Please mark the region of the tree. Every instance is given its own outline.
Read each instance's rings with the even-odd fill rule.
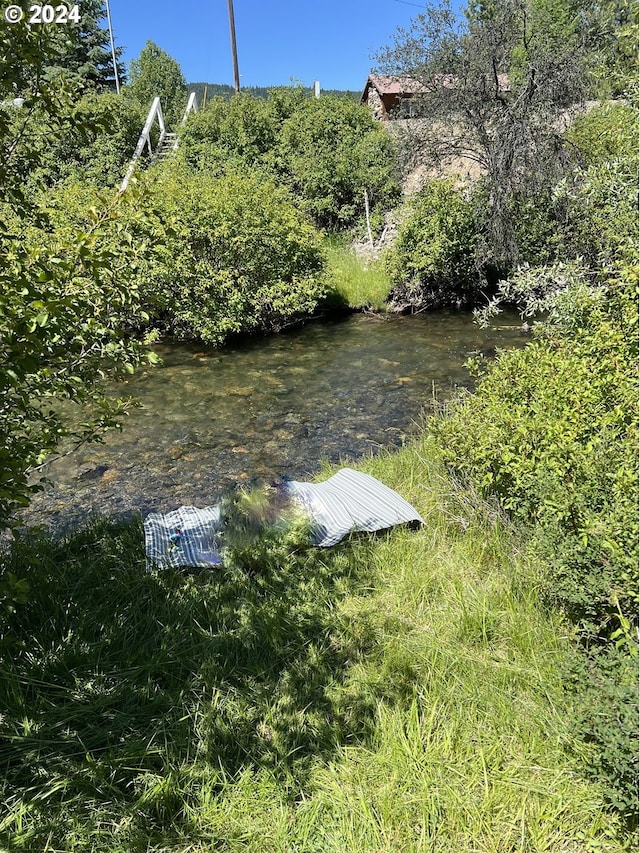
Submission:
[[[381,231],[384,211],[397,202],[401,193],[397,179],[395,150],[389,135],[372,118],[367,108],[348,97],[323,96],[319,99],[304,99],[282,123],[276,153],[277,165],[285,181],[317,224],[326,228],[347,228],[353,226],[364,214],[364,190],[368,191],[375,227]]]
[[[84,0],[80,5],[81,17],[78,23],[72,23],[63,50],[55,62],[47,67],[46,76],[50,78],[63,72],[79,83],[82,89],[93,89],[100,92],[116,90],[109,31],[107,27],[102,25],[106,18],[105,0]],[[124,65],[120,60],[123,50],[120,46],[115,48],[119,82],[123,84],[126,80],[126,73]]]
[[[3,202],[0,206],[0,527],[6,525],[13,510],[28,503],[30,493],[39,486],[32,477],[33,469],[65,439],[74,443],[98,437],[105,428],[116,425],[123,405],[107,393],[101,381],[131,373],[145,350],[132,336],[123,334],[123,326],[141,316],[138,288],[139,270],[150,250],[144,217],[132,193],[114,198],[96,196],[94,208],[88,207],[85,187],[75,191],[83,210],[76,224],[66,225],[70,198],[64,195],[56,206],[53,196],[46,210],[37,198],[24,195],[22,170],[16,166],[22,153],[37,168],[39,151],[31,142],[30,127],[33,121],[47,122],[53,134],[59,127],[74,124],[78,133],[83,129],[75,113],[75,102],[61,79],[46,82],[44,70],[50,54],[54,28],[31,27],[23,21],[0,29],[0,95],[3,99],[20,90],[28,99],[23,107],[0,107],[0,183],[3,188]],[[76,405],[82,417],[70,420],[69,402]]]
[[[424,89],[419,101],[422,118],[418,133],[411,132],[411,147],[424,160],[438,163],[450,157],[466,157],[479,163],[485,174],[484,260],[505,271],[521,260],[518,236],[518,219],[531,200],[547,193],[560,175],[564,153],[561,138],[561,113],[583,101],[587,82],[583,33],[567,0],[488,0],[469,4],[464,22],[456,17],[447,3],[416,17],[410,32],[400,31],[394,46],[379,57],[382,70],[394,74],[409,74],[420,81]]]
[[[109,30],[103,24],[106,17],[105,0],[86,0],[79,5],[80,17],[78,21],[71,20],[53,25],[33,25],[40,33],[41,41],[46,48],[39,70],[43,79],[51,81],[64,75],[68,85],[77,92],[95,91],[102,92],[116,90]],[[21,70],[23,81],[20,88],[24,88],[36,68],[26,60]],[[124,83],[126,77],[124,65],[118,60],[122,53],[122,47],[115,48],[119,80]],[[13,60],[14,64],[20,62],[18,55]]]
[[[130,66],[130,83],[126,90],[129,95],[148,108],[156,96],[160,97],[165,121],[168,126],[175,126],[180,119],[186,105],[187,87],[179,63],[152,41],[147,41],[137,60],[132,60]]]

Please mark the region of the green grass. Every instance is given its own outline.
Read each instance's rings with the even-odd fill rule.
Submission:
[[[387,298],[391,289],[391,284],[382,259],[368,261],[358,256],[346,246],[336,241],[327,239],[325,245],[325,250],[330,278],[330,293],[328,299],[329,303],[341,304],[356,309],[368,308],[381,311],[385,310]]]
[[[557,615],[541,610],[537,569],[519,554],[518,541],[497,512],[456,487],[442,472],[430,444],[418,443],[393,454],[364,461],[361,467],[397,489],[420,510],[427,524],[419,531],[400,529],[374,537],[358,537],[330,550],[309,549],[271,561],[269,569],[251,575],[237,567],[215,571],[146,573],[140,524],[94,523],[56,543],[45,537],[19,542],[5,567],[31,583],[29,601],[4,615],[0,651],[0,848],[12,851],[277,851],[283,853],[405,853],[423,851],[604,853],[632,849],[634,842],[605,808],[601,790],[582,776],[579,756],[587,748],[572,741],[568,727],[571,710],[558,673],[571,648],[567,629]]]

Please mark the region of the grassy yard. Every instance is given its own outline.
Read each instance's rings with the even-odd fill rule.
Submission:
[[[391,289],[391,284],[382,259],[368,261],[352,252],[349,247],[334,239],[327,238],[325,242],[325,252],[331,283],[330,301],[357,309],[368,308],[375,310],[385,310],[386,299]]]
[[[624,851],[634,847],[605,807],[600,789],[580,776],[580,745],[571,741],[567,725],[571,710],[561,682],[560,665],[571,652],[566,624],[539,606],[537,569],[520,555],[516,538],[496,512],[450,482],[436,460],[433,446],[420,441],[396,453],[365,460],[360,467],[397,489],[418,508],[427,524],[419,531],[400,529],[375,537],[360,536],[330,550],[306,549],[250,573],[238,567],[214,571],[146,573],[141,523],[118,526],[99,521],[56,543],[46,538],[21,541],[6,568],[30,581],[30,598],[5,617],[0,649],[0,848],[12,851],[226,851],[265,853],[458,853]]]

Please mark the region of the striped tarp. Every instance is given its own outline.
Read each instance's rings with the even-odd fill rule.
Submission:
[[[333,546],[352,531],[373,532],[400,524],[424,521],[415,509],[396,492],[371,476],[346,467],[322,483],[288,482],[287,489],[291,497],[308,515],[312,522],[312,544],[321,547]],[[183,506],[167,514],[151,513],[144,520],[145,542],[148,568],[166,568],[183,566],[208,567],[221,564],[220,505],[202,508]]]
[[[307,511],[314,523],[313,545],[328,547],[334,545],[352,531],[362,531],[373,532],[399,524],[424,521],[415,509],[396,492],[371,476],[345,467],[326,481],[319,483],[306,483],[291,481],[288,485],[291,496]]]
[[[203,567],[218,565],[222,562],[217,535],[220,524],[220,506],[216,505],[211,507],[199,508],[192,506],[183,506],[167,514],[151,513],[144,519],[145,545],[148,569],[155,567],[163,569],[182,566]]]

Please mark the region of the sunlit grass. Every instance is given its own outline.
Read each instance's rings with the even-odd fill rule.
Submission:
[[[374,310],[384,310],[387,298],[391,289],[391,284],[382,259],[368,260],[358,256],[347,246],[335,241],[326,240],[325,248],[331,285],[330,301],[338,302],[353,308],[370,308]]]
[[[429,443],[417,443],[394,453],[363,461],[362,468],[398,490],[420,510],[426,525],[419,531],[399,529],[374,537],[359,536],[335,548],[302,550],[251,576],[238,567],[215,571],[146,573],[140,524],[95,523],[57,543],[45,538],[19,543],[7,567],[31,582],[30,601],[5,617],[0,654],[0,847],[15,851],[280,851],[284,853],[347,853],[559,851],[611,853],[633,848],[633,840],[620,835],[616,818],[605,811],[599,789],[581,777],[567,725],[570,712],[559,672],[569,646],[562,621],[539,606],[537,569],[518,554],[517,538],[497,512],[447,479]]]

